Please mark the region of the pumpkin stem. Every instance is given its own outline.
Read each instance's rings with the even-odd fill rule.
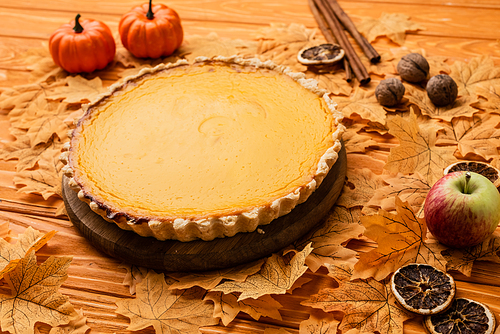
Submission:
[[[84,30],[79,21],[79,18],[82,16],[79,14],[77,14],[75,20],[75,27],[74,25],[73,29],[75,32],[76,33],[80,33],[84,31],[82,30]]]
[[[149,9],[146,15],[146,17],[150,20],[151,20],[155,17],[154,16],[152,9],[152,0],[149,0]]]

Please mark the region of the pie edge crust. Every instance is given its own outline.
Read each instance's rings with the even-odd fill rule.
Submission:
[[[197,57],[192,64],[206,62],[221,62],[243,66],[253,66],[275,71],[288,76],[308,90],[323,98],[333,116],[333,122],[336,129],[332,134],[333,144],[321,157],[314,176],[311,181],[285,196],[275,200],[269,205],[264,205],[245,212],[219,217],[212,217],[193,220],[180,218],[162,221],[152,219],[138,223],[134,221],[127,220],[126,215],[120,214],[109,215],[109,209],[105,204],[101,204],[95,201],[91,194],[87,194],[75,179],[75,173],[69,161],[71,142],[65,143],[60,159],[64,165],[62,172],[68,179],[68,186],[77,193],[79,199],[88,204],[92,211],[98,214],[110,223],[114,223],[124,230],[132,231],[143,237],[153,237],[159,240],[176,240],[184,242],[200,239],[206,241],[210,241],[217,238],[230,237],[242,232],[253,232],[261,225],[267,225],[275,219],[288,213],[296,206],[306,201],[309,197],[319,186],[337,160],[339,152],[342,146],[341,141],[345,128],[341,122],[343,118],[343,114],[336,110],[336,104],[329,96],[328,91],[318,87],[318,82],[314,79],[307,79],[303,72],[294,72],[288,67],[276,64],[271,61],[262,61],[256,58],[245,59],[238,56],[225,57],[220,55],[215,57]],[[99,103],[130,82],[142,76],[178,66],[191,64],[187,60],[183,59],[175,63],[161,64],[154,67],[143,68],[136,74],[127,77],[109,87],[108,91],[82,107],[85,117],[88,109]]]

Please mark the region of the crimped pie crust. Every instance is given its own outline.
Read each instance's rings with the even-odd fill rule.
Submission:
[[[334,119],[333,123],[335,131],[332,133],[333,145],[326,150],[319,160],[315,174],[308,183],[299,187],[285,196],[276,199],[270,203],[255,207],[247,211],[216,217],[196,217],[168,219],[142,217],[138,218],[132,216],[126,212],[113,211],[109,205],[99,202],[87,189],[75,172],[75,164],[72,158],[72,150],[71,141],[66,144],[60,160],[64,163],[63,172],[68,178],[70,187],[78,193],[78,197],[89,205],[92,210],[100,215],[106,220],[116,224],[124,230],[130,230],[144,237],[153,237],[159,240],[165,240],[172,239],[184,242],[199,239],[207,241],[223,237],[230,237],[241,232],[253,232],[261,225],[269,224],[273,220],[288,213],[297,205],[304,202],[319,186],[337,159],[341,146],[340,140],[345,129],[341,122],[342,114],[335,109],[335,104],[330,98],[327,91],[318,88],[316,80],[307,79],[303,73],[292,72],[289,68],[275,64],[269,61],[263,62],[257,59],[243,59],[236,56],[230,57],[197,57],[193,64],[225,63],[271,70],[288,76],[311,92],[323,98],[331,112]],[[93,107],[98,105],[123,87],[145,76],[176,67],[190,64],[185,60],[180,60],[176,63],[161,64],[153,68],[145,68],[136,75],[124,79],[122,83],[113,84],[107,93],[100,96],[96,101],[84,106],[85,114],[82,119],[89,114]]]

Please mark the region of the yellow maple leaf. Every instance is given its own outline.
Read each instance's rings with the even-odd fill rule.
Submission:
[[[500,147],[500,129],[496,128],[500,122],[500,115],[489,113],[476,113],[472,118],[464,117],[455,118],[449,123],[442,124],[442,130],[439,130],[436,145],[458,145],[459,158],[464,159],[474,160],[480,157],[488,161],[498,156],[498,152],[497,147]]]
[[[55,235],[56,231],[52,231],[45,234],[38,231],[29,226],[18,238],[17,242],[14,244],[9,243],[4,239],[0,238],[0,278],[4,277],[4,274],[14,269],[18,262],[23,258],[31,251],[37,251],[42,247]]]
[[[22,187],[18,191],[25,193],[31,193],[40,194],[45,200],[52,196],[56,195],[61,196],[62,187],[61,182],[61,170],[63,166],[62,162],[59,159],[61,153],[60,149],[46,149],[41,155],[36,169],[24,170],[16,173],[13,180],[16,185],[20,185]]]
[[[421,127],[417,122],[416,115],[411,111],[409,117],[404,118],[400,116],[396,116],[388,120],[389,133],[395,136],[400,142],[399,146],[391,148],[387,164],[383,167],[391,173],[404,173],[402,174],[420,173],[431,187],[443,174],[443,170],[449,165],[457,161],[457,159],[454,155],[456,148],[455,146],[440,147],[436,146],[436,128],[431,126]]]
[[[472,104],[473,107],[478,108],[484,110],[488,112],[496,113],[500,113],[500,86],[490,86],[489,88],[483,87],[477,87],[476,90],[477,95],[481,97],[478,102]]]
[[[146,276],[148,272],[148,269],[143,267],[122,263],[119,268],[124,268],[127,272],[122,284],[129,286],[129,289],[132,296],[136,293],[136,288],[137,284],[141,282]]]
[[[360,59],[363,64],[369,73],[377,75],[381,77],[385,77],[389,74],[397,75],[397,70],[393,63],[394,57],[393,55],[386,53],[380,53],[381,58],[379,62],[375,63],[375,64],[371,62],[369,58],[365,54],[360,55]]]
[[[352,92],[353,88],[352,85],[347,83],[345,79],[345,72],[338,66],[329,66],[326,68],[319,69],[313,68],[308,68],[305,72],[306,77],[312,79],[316,80],[318,83],[318,87],[327,90],[327,91],[336,95],[342,95],[349,96]],[[334,101],[337,98],[333,98]]]
[[[302,249],[306,245],[312,243],[313,250],[306,259],[307,266],[315,273],[321,266],[326,266],[340,260],[347,262],[355,261],[357,252],[342,246],[352,239],[359,237],[364,232],[364,227],[358,222],[361,215],[361,208],[348,209],[344,207],[336,205],[328,214],[324,221],[319,224],[308,233],[293,244],[296,249]]]
[[[368,18],[363,19],[357,26],[358,30],[371,42],[375,41],[379,37],[385,36],[398,45],[403,45],[405,41],[406,33],[411,31],[424,30],[426,29],[419,24],[411,21],[409,16],[399,13],[382,13],[380,19]]]
[[[275,253],[267,259],[260,271],[253,275],[248,276],[244,282],[238,282],[228,281],[222,283],[210,291],[220,291],[226,294],[237,292],[242,292],[237,301],[244,300],[248,298],[256,299],[264,295],[271,294],[285,294],[287,290],[291,289],[295,282],[308,269],[305,264],[305,260],[312,250],[310,243],[304,249],[293,256],[289,262],[284,260],[288,256],[281,256]]]
[[[1,330],[5,331],[28,334],[34,333],[35,322],[42,322],[52,326],[65,325],[78,316],[76,312],[66,296],[57,291],[67,277],[67,270],[71,262],[72,257],[62,257],[58,258],[51,256],[38,267],[34,251],[31,251],[21,260],[14,270],[5,274],[5,278],[11,290],[11,295],[0,295]]]
[[[410,175],[399,173],[394,175],[388,175],[386,174],[381,176],[384,181],[387,185],[377,189],[373,196],[367,204],[366,206],[379,207],[386,211],[391,211],[395,210],[395,196],[399,197],[402,201],[407,202],[412,207],[417,209],[422,207],[430,187],[426,180],[418,172]]]
[[[264,260],[258,260],[250,263],[224,269],[207,272],[191,273],[169,273],[168,276],[178,280],[169,287],[171,289],[184,289],[196,286],[209,290],[215,287],[224,279],[239,282],[243,282],[250,275],[257,273],[261,268]]]
[[[165,333],[173,331],[191,333],[198,331],[199,327],[204,326],[209,326],[217,324],[219,320],[213,317],[213,305],[203,300],[206,293],[204,289],[197,287],[185,290],[169,290],[169,286],[175,281],[171,279],[166,280],[164,274],[158,274],[150,270],[146,276],[136,287],[136,298],[132,299],[121,299],[116,302],[118,307],[115,312],[130,318],[130,324],[126,330],[137,331],[152,326],[157,333]]]
[[[476,97],[478,88],[483,88],[488,89],[492,86],[500,87],[500,67],[495,66],[493,59],[489,56],[482,56],[473,58],[467,63],[460,61],[456,61],[451,67],[452,70],[450,75],[455,81],[457,83],[459,96],[464,96],[474,98]]]
[[[84,334],[88,332],[91,328],[86,324],[87,318],[83,315],[83,310],[77,311],[77,316],[66,325],[62,325],[57,327],[53,327],[48,334]]]
[[[354,153],[352,152],[364,153],[368,147],[378,145],[378,143],[369,135],[361,133],[361,131],[365,125],[360,123],[354,123],[351,125],[347,125],[346,130],[343,135],[342,138],[347,153]]]
[[[365,253],[361,253],[358,261],[354,267],[353,278],[367,278],[372,277],[378,280],[384,279],[390,274],[402,266],[409,263],[427,263],[441,270],[446,270],[446,261],[440,252],[445,249],[443,245],[431,243],[426,243],[427,226],[424,219],[418,218],[416,214],[408,204],[401,201],[399,197],[395,197],[396,214],[390,213],[380,209],[377,214],[360,217],[362,223],[366,229],[364,233],[365,236],[377,242],[377,248]]]
[[[233,321],[239,312],[243,312],[248,314],[254,319],[258,321],[262,315],[273,319],[282,320],[279,310],[283,306],[267,294],[256,299],[249,298],[242,301],[238,301],[238,293],[223,294],[222,292],[209,292],[205,298],[205,300],[210,300],[215,304],[214,317],[220,317],[224,325],[226,326]]]
[[[336,203],[336,204],[350,208],[358,206],[365,206],[369,201],[377,190],[386,185],[380,175],[377,175],[367,168],[361,169],[347,169],[346,180],[341,194]]]
[[[475,261],[489,261],[497,263],[500,263],[500,231],[495,231],[493,235],[492,235],[480,244],[472,247],[457,249],[449,248],[443,251],[443,255],[447,261],[447,266],[448,270],[456,270],[470,277],[472,273],[472,268]]]
[[[349,118],[355,113],[364,119],[381,124],[385,124],[386,120],[386,110],[378,102],[375,96],[375,90],[368,90],[358,87],[351,97],[345,97],[339,96],[334,98],[334,100],[337,104],[337,110],[341,111],[345,117]]]
[[[391,292],[389,280],[378,281],[372,278],[353,280],[351,276],[352,273],[348,267],[340,265],[330,267],[330,274],[339,284],[339,288],[326,288],[321,290],[307,300],[301,303],[303,305],[321,309],[327,312],[331,312],[338,311],[343,312],[344,315],[338,329],[343,332],[355,329],[364,334],[377,332],[383,334],[403,334],[403,322],[414,317],[415,315],[401,307],[396,301],[394,296]]]
[[[89,80],[79,75],[75,76],[69,76],[65,78],[66,86],[58,86],[52,89],[45,89],[45,98],[49,100],[64,100],[65,103],[74,104],[88,103],[107,90],[103,87],[102,80],[98,77]]]
[[[254,41],[249,41],[238,39],[231,39],[221,38],[214,32],[213,32],[205,36],[193,35],[186,37],[182,45],[178,50],[178,54],[181,58],[185,58],[192,62],[198,56],[214,57],[212,56],[224,56],[226,57],[235,55],[248,54],[254,55],[256,52],[257,43]]]
[[[406,91],[405,95],[408,99],[410,103],[416,105],[421,110],[422,114],[434,118],[435,118],[450,122],[453,118],[462,116],[466,117],[470,117],[479,111],[479,110],[471,106],[478,100],[469,96],[458,97],[452,104],[440,107],[433,104],[425,91],[414,86],[410,85],[406,85]]]
[[[336,319],[332,313],[326,313],[316,309],[314,309],[310,314],[309,318],[301,322],[299,326],[299,333],[316,334],[336,334],[338,325],[340,322]]]

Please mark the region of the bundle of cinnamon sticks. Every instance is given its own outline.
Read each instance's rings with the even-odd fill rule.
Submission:
[[[317,22],[319,27],[326,39],[330,43],[338,43],[344,50],[345,54],[344,61],[344,65],[346,73],[346,79],[348,82],[352,80],[352,72],[362,85],[369,83],[371,79],[366,69],[350,43],[346,34],[344,28],[348,31],[372,63],[376,63],[380,61],[380,56],[370,43],[359,33],[354,24],[348,16],[342,9],[336,0],[308,0],[312,12]]]

